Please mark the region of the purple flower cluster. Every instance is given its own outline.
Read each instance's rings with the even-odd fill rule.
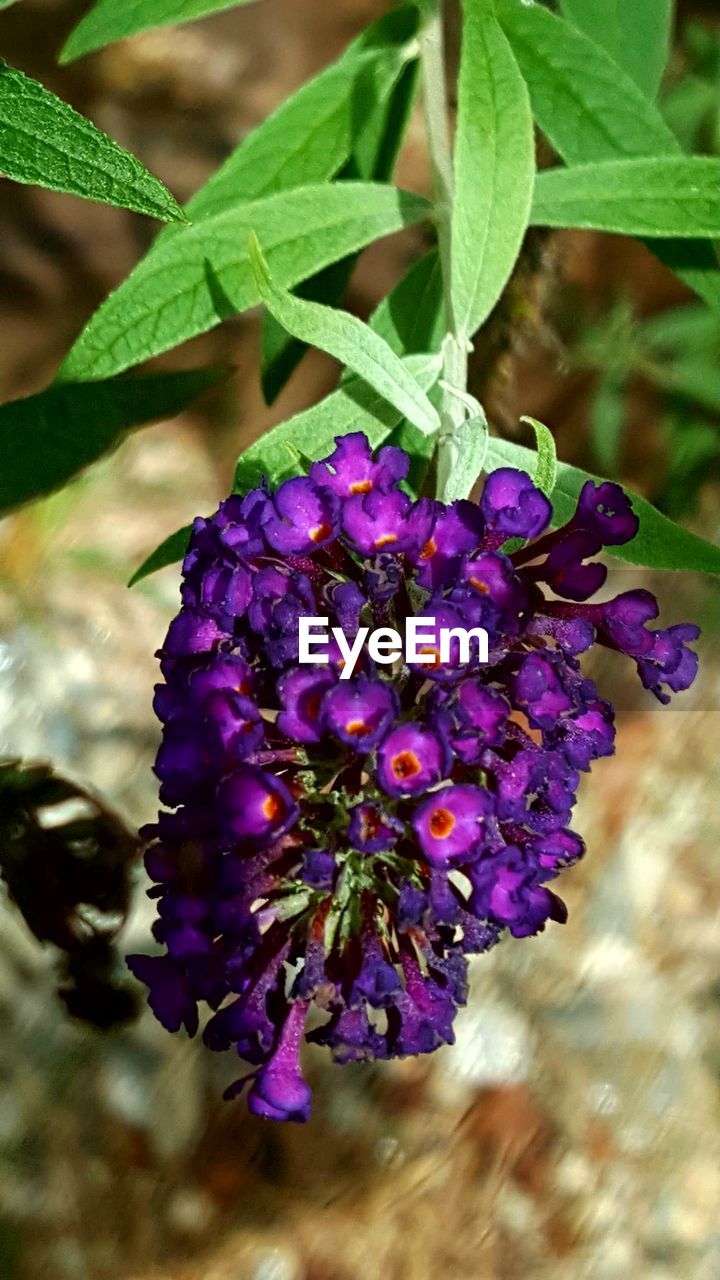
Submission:
[[[489,475],[479,502],[413,501],[401,487],[409,462],[402,450],[385,446],[374,459],[364,435],[350,434],[305,477],[228,498],[211,519],[197,519],[183,569],[182,604],[160,652],[162,675],[154,706],[165,729],[156,764],[163,810],[150,830],[146,863],[159,909],[154,933],[165,954],[130,958],[131,969],[150,988],[150,1005],[167,1029],[196,1031],[200,1003],[213,1010],[202,1033],[210,1049],[234,1049],[252,1070],[227,1093],[247,1087],[251,1111],[275,1119],[307,1120],[311,1097],[298,1060],[303,1039],[328,1046],[336,1062],[419,1054],[452,1041],[455,1011],[465,1001],[467,957],[489,949],[505,931],[522,938],[566,917],[564,904],[549,885],[583,854],[583,842],[569,827],[581,773],[613,750],[613,709],[580,669],[579,655],[595,642],[632,656],[644,685],[662,701],[692,683],[697,667],[694,625],[652,630],[658,604],[648,592],[635,589],[604,603],[587,602],[606,577],[598,552],[633,539],[638,521],[617,485],[586,483],[570,524],[550,533],[551,504],[525,473],[504,468]],[[422,663],[376,666],[364,650],[350,679],[341,679],[342,654],[332,640],[327,664],[298,662],[299,618],[325,615],[352,640],[361,624],[403,630],[408,617],[432,618],[439,627],[484,627],[489,639],[489,662],[428,646]]]

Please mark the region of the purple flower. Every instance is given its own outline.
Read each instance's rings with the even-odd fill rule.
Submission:
[[[353,495],[344,504],[342,515],[343,531],[353,549],[366,556],[372,556],[391,547],[394,554],[403,551],[417,551],[427,543],[431,531],[434,513],[433,504],[425,498],[415,503],[400,489],[385,493],[374,489],[365,495]]]
[[[605,482],[597,485],[591,481],[586,481],[580,493],[576,512],[570,524],[570,528],[585,531],[595,536],[602,546],[609,546],[625,544],[634,538],[639,528],[639,522],[633,511],[628,497],[618,485]]]
[[[324,462],[313,463],[310,470],[310,478],[317,486],[330,488],[340,499],[356,495],[363,495],[374,489],[384,492],[392,489],[406,477],[409,464],[407,456],[401,449],[391,446],[382,447],[374,460],[367,438],[361,433],[351,433],[343,437],[336,437],[336,449]]]
[[[297,806],[283,781],[266,770],[247,764],[242,764],[222,782],[218,790],[217,801],[228,830],[235,841],[247,841],[259,844],[275,840],[293,825],[298,815]]]
[[[505,534],[506,538],[519,537],[529,539],[539,536],[549,524],[552,516],[552,507],[544,493],[537,488],[526,473],[509,468],[501,468],[488,475],[480,502],[480,508],[488,530],[497,533]]]
[[[602,587],[607,577],[607,569],[599,561],[585,565],[584,561],[601,550],[602,542],[593,534],[580,529],[566,534],[553,545],[544,564],[537,571],[537,577],[548,584],[556,594],[571,600],[586,600]]]
[[[341,742],[359,752],[369,752],[385,734],[397,712],[399,707],[397,695],[393,687],[386,683],[361,676],[335,685],[324,697],[321,710],[321,724],[324,731],[330,733]]]
[[[155,1016],[168,1031],[175,1032],[183,1025],[191,1036],[197,1031],[198,1021],[197,998],[187,977],[181,968],[176,967],[168,956],[155,956],[133,955],[127,957],[127,963],[132,973],[149,988],[148,1001]]]
[[[435,866],[447,866],[451,861],[470,860],[487,837],[488,820],[493,814],[492,799],[488,792],[476,786],[459,784],[442,788],[419,806],[413,815],[412,824],[425,858]]]
[[[337,680],[331,667],[305,667],[291,668],[281,676],[277,684],[277,692],[283,708],[277,719],[278,728],[284,736],[298,743],[307,744],[321,741],[323,731],[320,724],[320,710],[324,696]]]
[[[255,1077],[247,1098],[248,1109],[254,1114],[265,1118],[305,1122],[310,1119],[311,1103],[311,1089],[302,1077],[299,1059],[301,1042],[307,1011],[307,1004],[299,1002],[292,1006],[283,1026],[277,1046],[270,1058],[261,1067]]]
[[[310,552],[325,545],[336,536],[339,505],[335,496],[327,488],[321,488],[305,477],[298,477],[285,482],[276,493],[272,508],[264,515],[263,532],[271,547],[283,554]]]
[[[549,917],[563,924],[567,917],[565,906],[553,893],[537,882],[544,877],[524,855],[520,849],[509,845],[502,852],[482,860],[474,865],[469,872],[473,888],[473,903],[476,914],[509,929],[516,938],[540,933]]]
[[[630,538],[637,525],[629,503],[617,486],[586,484],[570,524],[547,534],[551,505],[526,474],[506,468],[489,476],[479,503],[412,501],[398,486],[407,473],[407,457],[394,447],[373,455],[363,435],[339,437],[332,456],[312,465],[311,476],[227,499],[212,518],[196,521],[183,568],[182,605],[159,654],[162,677],[153,702],[164,729],[155,764],[164,809],[143,833],[157,916],[151,932],[165,954],[130,957],[131,970],[148,986],[150,1006],[168,1030],[197,1030],[200,1005],[208,1008],[203,1039],[210,1050],[235,1052],[250,1068],[226,1096],[247,1090],[247,1107],[262,1118],[304,1121],[310,1114],[310,1092],[299,1063],[303,1039],[327,1046],[337,1063],[425,1053],[452,1041],[455,1014],[466,998],[468,957],[487,951],[506,932],[520,939],[566,917],[563,903],[548,886],[583,855],[584,845],[570,826],[580,775],[614,749],[613,709],[582,671],[578,657],[596,642],[633,658],[644,685],[662,701],[693,682],[698,628],[684,624],[653,630],[658,604],[647,591],[632,591],[600,604],[588,599],[606,573],[591,557]],[[417,617],[426,619],[416,655],[390,667],[361,647],[350,679],[344,679],[346,654],[335,636],[327,644],[327,662],[300,663],[299,620],[326,616],[352,647],[362,626],[391,628],[410,642]],[[443,638],[443,629],[478,631],[467,651],[460,634]],[[517,538],[535,539],[516,551],[502,546]],[[305,1033],[311,1006],[322,1014]]]
[[[427,540],[420,549],[413,552],[410,558],[417,566],[416,581],[429,589],[455,584],[463,556],[474,551],[478,546],[484,530],[484,521],[477,505],[468,501],[460,500],[447,507],[437,502],[432,527]]]
[[[377,772],[380,785],[388,795],[397,797],[420,794],[436,784],[443,778],[450,764],[450,754],[440,737],[432,730],[422,725],[410,722],[393,728],[377,750]]]

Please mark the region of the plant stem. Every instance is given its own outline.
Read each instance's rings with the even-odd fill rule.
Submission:
[[[447,87],[445,71],[442,0],[438,0],[421,36],[420,43],[426,130],[433,185],[434,211],[438,237],[438,246],[442,273],[444,308],[446,328],[449,333],[454,332],[454,314],[451,290],[451,222],[454,191],[454,180],[452,150],[447,112]]]
[[[452,214],[454,194],[454,178],[452,148],[448,118],[448,99],[445,69],[442,0],[436,0],[430,11],[420,42],[427,143],[430,158],[433,186],[433,198],[443,289],[443,299],[446,334],[443,350],[443,380],[452,387],[464,392],[467,382],[467,351],[465,339],[457,332],[452,295]],[[438,497],[442,498],[443,478],[447,476],[452,441],[465,419],[462,403],[450,393],[444,392],[440,411],[441,427],[438,438],[437,474],[438,478]]]

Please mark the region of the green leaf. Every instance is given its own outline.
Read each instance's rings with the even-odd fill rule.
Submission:
[[[254,227],[262,228],[269,265],[280,286],[293,287],[317,271],[380,237],[412,224],[428,215],[427,201],[383,184],[318,184],[277,194],[236,207],[183,230],[159,246],[100,307],[73,347],[59,373],[63,381],[106,377],[133,366],[219,324],[222,320],[258,304],[260,297],[247,254],[248,237]]]
[[[529,87],[533,113],[540,127],[565,163],[576,164],[595,160],[680,153],[678,142],[655,105],[605,49],[582,32],[541,6],[520,4],[517,0],[500,0],[499,17]]]
[[[274,282],[255,235],[250,239],[250,258],[258,291],[264,303],[287,332],[307,343],[327,352],[350,368],[398,409],[400,413],[426,434],[433,434],[440,426],[437,412],[395,353],[370,327],[354,316],[295,296]]]
[[[598,44],[604,46],[617,63],[627,71],[648,97],[652,98],[656,96],[668,60],[674,7],[673,0],[561,0],[561,9],[564,15]]]
[[[640,236],[693,238],[720,235],[720,159],[679,156],[608,161],[547,170],[537,175],[532,215],[532,224],[542,226],[584,228]]]
[[[17,2],[17,0],[0,0],[0,10],[10,7],[13,4]]]
[[[50,493],[120,442],[125,431],[159,419],[172,418],[205,389],[225,375],[223,370],[201,369],[193,371],[52,387],[38,394],[0,406],[0,452],[3,462],[0,472],[0,515],[28,501]]]
[[[41,85],[0,60],[0,169],[4,175],[20,183],[37,185],[111,205],[130,209],[161,220],[187,222],[185,216],[172,195],[134,156],[124,150],[88,120]]]
[[[465,0],[455,153],[456,192],[452,217],[452,294],[456,327],[470,338],[489,315],[506,284],[518,256],[528,221],[532,200],[535,153],[533,127],[528,92],[508,42],[495,17],[493,0]]]
[[[373,114],[392,92],[401,72],[414,55],[414,39],[419,21],[416,8],[405,4],[368,28],[347,50],[342,58],[296,91],[250,133],[190,201],[185,210],[193,223],[278,191],[325,181],[336,176],[351,156],[358,136],[358,122]],[[158,247],[167,237],[163,232],[156,243]]]
[[[557,475],[557,456],[554,438],[546,425],[529,416],[522,416],[520,421],[529,425],[533,428],[536,439],[537,456],[533,475],[533,479],[536,486],[549,496],[552,492],[555,486]]]
[[[392,349],[398,356],[425,351],[431,352],[440,350],[445,330],[443,310],[442,275],[438,252],[433,249],[416,261],[391,292],[380,302],[369,321],[370,326]]]
[[[354,431],[364,432],[374,449],[384,443],[402,420],[402,413],[370,386],[357,377],[353,377],[317,404],[286,421],[264,435],[241,454],[237,467],[233,486],[236,491],[245,491],[257,484],[267,475],[274,485],[297,473],[296,460],[287,444],[313,461],[322,458],[332,451],[335,437]],[[419,388],[427,391],[436,381],[440,368],[440,358],[432,353],[407,357],[402,361],[403,367]]]
[[[639,495],[628,490],[634,510],[640,521],[639,533],[631,543],[610,548],[612,555],[630,563],[658,569],[691,570],[720,575],[720,548],[677,525]],[[599,477],[559,461],[555,486],[550,496],[554,510],[554,524],[562,525],[572,517],[580,490],[588,479],[599,482]],[[533,451],[515,443],[494,438],[489,441],[487,469],[505,466],[518,467],[532,475],[536,459]]]
[[[65,64],[97,49],[147,30],[192,21],[251,2],[251,0],[98,0],[71,33],[59,57],[59,63]]]
[[[150,554],[130,578],[127,585],[131,588],[144,578],[171,564],[175,563],[183,559],[187,550],[193,527],[190,523],[170,535]]]
[[[357,113],[352,157],[338,174],[339,179],[360,179],[368,181],[390,180],[405,131],[417,83],[417,60],[403,67],[394,83],[388,82],[375,105],[369,101],[367,110]],[[288,335],[268,312],[264,318],[262,348],[262,386],[266,403],[271,404],[283,388],[307,349],[306,345]],[[354,255],[335,264],[303,284],[298,290],[299,296],[328,305],[338,305],[342,300],[358,257]]]
[[[528,85],[535,119],[561,158],[570,165],[605,159],[681,153],[678,143],[657,109],[625,71],[603,49],[584,34],[542,7],[518,4],[517,0],[501,0],[500,16]],[[712,244],[657,239],[647,244],[651,252],[716,310],[720,310],[720,270]]]

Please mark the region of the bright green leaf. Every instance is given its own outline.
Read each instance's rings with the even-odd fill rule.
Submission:
[[[452,226],[452,295],[456,327],[470,338],[494,308],[516,262],[528,222],[532,199],[535,158],[533,126],[527,89],[508,42],[495,17],[493,0],[465,0],[455,153],[456,188]]]
[[[370,327],[351,314],[296,297],[276,283],[262,254],[257,238],[253,236],[250,242],[250,258],[258,291],[264,303],[287,332],[307,343],[327,352],[353,371],[389,401],[405,417],[426,434],[432,434],[440,427],[438,414],[418,385],[392,350]]]
[[[720,575],[720,548],[677,525],[639,495],[628,491],[634,510],[640,521],[639,533],[629,544],[610,548],[613,555],[631,563],[659,569],[692,570]],[[599,482],[598,477],[560,461],[557,470],[556,484],[551,495],[554,512],[554,525],[563,525],[573,516],[580,490],[588,479]],[[493,438],[488,447],[488,470],[503,466],[515,466],[533,475],[536,457],[533,451],[518,444]]]
[[[534,116],[543,132],[566,164],[578,164],[595,160],[680,153],[679,144],[656,106],[602,46],[540,5],[524,5],[515,0],[500,0],[499,17],[529,87]]]
[[[551,494],[555,486],[557,475],[557,456],[555,442],[552,434],[546,426],[532,417],[524,416],[519,420],[533,427],[536,439],[537,456],[533,476],[534,484],[547,495]]]
[[[380,237],[412,224],[428,215],[428,204],[422,199],[383,184],[324,184],[280,192],[207,219],[170,238],[142,262],[96,312],[67,357],[59,373],[63,381],[106,377],[133,366],[219,324],[222,320],[258,304],[260,297],[248,258],[248,238],[253,227],[261,227],[270,269],[280,285],[291,288],[312,274]]]
[[[38,394],[0,406],[0,513],[4,513],[30,500],[48,494],[119,443],[125,431],[159,419],[174,417],[194,398],[224,375],[222,370],[202,369],[192,371],[52,387]]]
[[[720,159],[682,156],[608,161],[547,170],[537,175],[532,223],[539,226],[585,228],[632,235],[690,238],[720,235]]]
[[[21,183],[36,185],[111,205],[130,209],[164,221],[187,221],[171,193],[134,156],[124,150],[88,120],[41,85],[0,60],[0,170],[4,176]]]
[[[572,165],[607,159],[681,153],[677,141],[658,110],[626,72],[605,51],[582,32],[540,6],[519,4],[517,0],[501,0],[500,16],[528,85],[535,119],[565,163]],[[647,247],[715,310],[720,310],[720,272],[715,251],[709,243],[655,239]]]
[[[59,57],[60,64],[67,63],[97,49],[147,30],[175,24],[189,22],[251,2],[251,0],[98,0],[71,33]]]
[[[617,63],[627,71],[649,98],[656,96],[668,60],[674,8],[673,0],[560,0],[563,14],[598,44],[604,46]]]
[[[338,180],[357,179],[368,181],[386,181],[391,179],[397,155],[404,136],[417,82],[417,60],[402,67],[394,83],[388,75],[386,83],[378,87],[377,102],[368,101],[366,110],[355,113],[355,134],[351,158],[337,176]],[[266,403],[271,404],[284,387],[306,350],[306,345],[286,334],[268,312],[264,318],[262,348],[262,386]],[[298,290],[299,296],[328,305],[340,305],[357,260],[356,254],[334,265],[304,283]],[[387,59],[382,58],[379,65],[385,68]]]
[[[413,41],[418,25],[417,9],[405,4],[371,26],[348,49],[341,59],[297,90],[249,134],[185,207],[189,218],[195,222],[275,192],[325,181],[336,176],[351,156],[358,137],[358,122],[374,114],[392,92],[403,69],[416,52]],[[155,243],[159,246],[167,237],[164,232]]]

